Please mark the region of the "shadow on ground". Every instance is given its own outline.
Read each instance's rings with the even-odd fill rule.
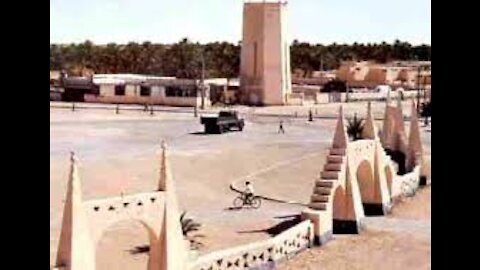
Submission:
[[[277,219],[284,219],[284,220],[277,224],[269,228],[257,230],[241,231],[236,232],[242,234],[255,233],[266,233],[272,236],[275,236],[296,225],[300,223],[301,221],[301,216],[299,215],[293,215],[289,216],[285,216],[275,217]]]

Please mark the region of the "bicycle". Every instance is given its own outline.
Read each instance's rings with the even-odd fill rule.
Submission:
[[[233,204],[235,208],[242,208],[245,206],[250,206],[255,209],[258,209],[261,205],[261,201],[260,197],[256,196],[253,196],[249,198],[244,194],[242,194],[237,197],[237,198],[234,199]]]

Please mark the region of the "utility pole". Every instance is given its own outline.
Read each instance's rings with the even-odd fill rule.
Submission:
[[[419,112],[420,94],[420,77],[421,67],[419,64],[417,71],[417,112]]]
[[[323,58],[323,54],[321,55],[320,64],[320,71],[323,71],[324,69]]]
[[[201,73],[201,109],[204,110],[205,108],[205,90],[204,86],[205,74],[205,66],[204,53],[202,50],[201,59],[202,70]]]
[[[347,80],[345,84],[346,84],[346,101],[348,104],[349,100],[349,85]]]

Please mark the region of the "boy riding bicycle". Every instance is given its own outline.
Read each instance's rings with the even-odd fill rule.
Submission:
[[[250,203],[254,196],[254,191],[253,187],[249,181],[248,180],[245,184],[246,187],[244,193],[245,197],[245,201]]]

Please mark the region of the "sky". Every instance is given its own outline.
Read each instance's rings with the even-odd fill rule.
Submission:
[[[88,39],[96,44],[105,44],[111,42],[121,43],[150,41],[154,43],[174,43],[186,37],[195,42],[227,41],[236,43],[241,40],[242,28],[242,7],[244,0],[50,0],[50,43],[61,43],[82,42]],[[312,43],[330,44],[334,42],[350,44],[354,42],[363,43],[384,41],[391,43],[396,39],[414,44],[431,44],[431,0],[361,0],[289,0],[288,5],[289,38]]]

